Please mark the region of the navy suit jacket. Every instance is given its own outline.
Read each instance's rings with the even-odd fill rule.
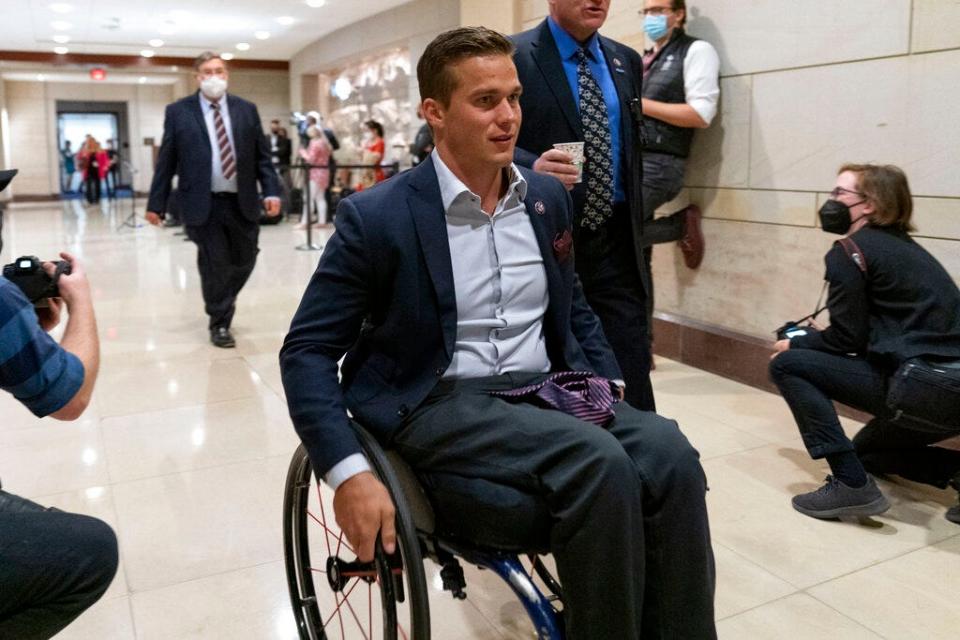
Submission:
[[[546,19],[539,26],[511,37],[515,45],[514,61],[523,90],[520,101],[523,117],[514,158],[518,165],[531,168],[538,157],[556,143],[580,141],[584,139],[577,103],[569,85],[555,41]],[[600,46],[604,54],[619,97],[621,118],[620,126],[623,155],[621,167],[624,188],[631,215],[638,265],[645,288],[649,291],[649,274],[640,250],[643,214],[641,189],[642,171],[641,146],[632,112],[630,102],[641,97],[642,59],[634,49],[600,35]],[[574,186],[571,194],[576,211],[582,211],[585,195],[585,182]]]
[[[457,308],[445,213],[432,157],[415,168],[340,202],[336,218],[336,229],[307,288],[280,353],[283,383],[293,423],[306,447],[315,471],[322,475],[343,458],[362,450],[349,424],[346,409],[382,442],[389,442],[392,435],[435,386],[452,360],[457,327]],[[572,226],[571,200],[558,180],[520,169],[528,184],[525,204],[543,256],[548,286],[549,304],[542,324],[552,370],[590,370],[613,380],[622,376],[595,314],[587,304],[573,269],[573,257],[554,250],[555,241]],[[337,362],[343,355],[342,382],[338,383]]]
[[[165,212],[173,176],[177,174],[179,199],[184,224],[194,226],[203,225],[207,220],[212,204],[211,190],[212,152],[198,92],[166,106],[163,137],[155,168],[147,207],[148,211]],[[230,93],[227,100],[233,138],[237,174],[238,204],[242,215],[251,221],[259,219],[261,208],[257,187],[258,180],[265,196],[280,196],[280,188],[256,105]]]

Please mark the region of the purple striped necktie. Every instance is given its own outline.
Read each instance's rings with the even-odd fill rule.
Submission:
[[[236,174],[236,165],[233,152],[220,109],[220,105],[219,102],[210,104],[213,110],[215,130],[220,156],[222,172],[225,179],[229,180]]]
[[[549,409],[558,410],[581,420],[604,427],[615,415],[613,408],[615,402],[609,381],[590,372],[577,371],[575,372],[562,372],[550,375],[543,382],[505,391],[489,391],[491,395],[514,401],[526,402]]]

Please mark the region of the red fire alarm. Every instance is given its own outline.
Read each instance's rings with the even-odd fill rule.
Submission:
[[[102,81],[106,79],[106,71],[102,68],[94,68],[90,70],[90,76],[92,80],[97,81]]]

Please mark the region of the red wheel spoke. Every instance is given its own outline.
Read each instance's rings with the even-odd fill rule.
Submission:
[[[323,528],[325,532],[325,537],[328,556],[332,555],[331,551],[329,538],[330,532],[326,525],[326,519],[320,483],[318,481],[317,486],[317,492],[318,500],[321,512],[322,522],[318,520],[311,513],[311,517],[314,517]]]
[[[344,601],[358,626],[359,629],[365,640],[369,640],[369,639],[366,633],[364,633],[362,625],[354,609],[350,603],[345,595]],[[372,624],[370,630],[372,634]],[[358,581],[355,585],[360,583]]]
[[[344,604],[349,596],[360,581],[358,580],[353,583],[347,591],[343,593],[343,599],[341,602],[339,594],[335,593],[334,594],[337,605],[334,611],[330,615],[327,620],[323,623],[322,628],[325,628],[331,621],[335,615],[339,615],[341,605]]]
[[[336,535],[333,530],[326,526],[324,522],[319,518],[316,517],[309,509],[307,512],[311,519],[313,519],[319,526],[323,528],[326,533],[328,555],[333,555],[330,547],[329,536],[339,535],[342,539],[342,532]],[[348,550],[351,553],[355,555],[355,553],[351,546],[346,542],[342,542],[342,546]],[[322,503],[321,508],[322,510]]]

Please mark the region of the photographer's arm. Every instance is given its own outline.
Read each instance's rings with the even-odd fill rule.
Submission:
[[[89,404],[98,374],[99,366],[99,341],[94,311],[88,282],[82,266],[77,260],[67,253],[61,253],[61,258],[71,263],[71,273],[60,277],[58,284],[59,290],[68,310],[69,316],[60,346],[66,351],[76,356],[82,364],[84,371],[83,382],[80,388],[64,406],[49,415],[60,420],[74,420],[82,414]]]
[[[830,325],[821,331],[816,330],[808,331],[807,335],[794,337],[790,340],[789,347],[813,349],[838,353],[862,353],[866,348],[869,338],[869,295],[865,278],[856,265],[844,252],[838,244],[826,255],[827,278],[830,283],[827,304],[830,315]]]

